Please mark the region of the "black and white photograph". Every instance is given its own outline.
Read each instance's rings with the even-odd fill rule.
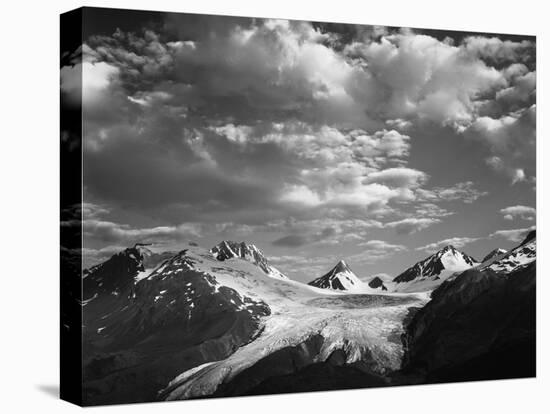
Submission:
[[[79,365],[82,381],[66,386],[81,389],[81,405],[102,405],[536,377],[536,47],[536,36],[326,22],[97,8],[84,8],[77,12],[82,31],[69,39],[75,23],[62,16],[60,62],[62,181],[77,184],[78,192],[64,196],[62,186],[61,225],[62,296],[62,335],[81,335],[80,355],[68,363]],[[81,176],[63,174],[64,164],[81,171]]]

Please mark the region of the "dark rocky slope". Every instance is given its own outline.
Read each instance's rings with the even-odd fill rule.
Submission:
[[[490,268],[468,270],[448,280],[433,292],[431,301],[413,317],[404,336],[406,350],[402,373],[416,377],[418,382],[439,382],[528,377],[536,375],[536,260],[516,266],[508,272],[496,272]],[[519,254],[525,250],[527,241],[533,240],[534,235],[530,234],[526,240],[510,253]]]
[[[217,397],[244,395],[256,395],[295,392],[302,392],[358,388],[363,387],[377,387],[390,385],[388,380],[370,369],[368,362],[360,362],[352,364],[346,364],[346,349],[336,349],[325,361],[315,362],[314,358],[319,352],[325,339],[320,335],[314,335],[297,346],[284,348],[268,356],[250,368],[242,372],[232,381],[221,386],[212,396]]]
[[[379,288],[383,291],[387,291],[387,287],[384,284],[383,280],[379,277],[375,277],[369,281],[368,286],[374,289],[378,289]]]
[[[269,307],[265,304],[240,295],[232,289],[218,285],[215,279],[206,274],[195,270],[183,251],[166,261],[147,278],[135,284],[134,277],[142,268],[143,257],[138,249],[127,249],[103,264],[90,269],[84,280],[84,295],[89,301],[84,303],[84,354],[88,356],[84,362],[84,404],[91,405],[146,401],[157,400],[157,392],[183,370],[211,361],[227,357],[239,347],[253,339],[259,328],[259,318],[270,313]]]

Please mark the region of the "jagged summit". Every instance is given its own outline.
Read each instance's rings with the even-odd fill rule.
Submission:
[[[423,260],[418,262],[393,279],[393,282],[400,283],[410,282],[418,279],[433,278],[437,278],[444,271],[459,271],[467,269],[479,264],[474,258],[458,250],[453,245],[447,245],[432,255]]]
[[[526,237],[523,242],[509,252],[488,263],[483,266],[482,270],[486,269],[490,269],[500,274],[507,274],[525,266],[536,260],[536,233],[533,229]]]
[[[258,266],[265,273],[269,276],[280,279],[289,279],[284,274],[274,267],[270,265],[267,259],[261,250],[253,244],[250,244],[243,241],[239,242],[224,240],[209,250],[217,260],[222,261],[238,258],[248,261]]]
[[[363,288],[363,284],[347,264],[344,260],[340,260],[328,273],[308,283],[309,285],[325,289],[352,291],[358,291]]]

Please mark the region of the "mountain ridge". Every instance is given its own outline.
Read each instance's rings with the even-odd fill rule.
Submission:
[[[242,241],[238,242],[228,240],[224,240],[219,243],[210,249],[211,254],[218,260],[221,261],[230,260],[236,258],[245,260],[256,265],[267,275],[274,278],[286,280],[289,278],[273,266],[269,264],[268,260],[260,249],[253,244]]]

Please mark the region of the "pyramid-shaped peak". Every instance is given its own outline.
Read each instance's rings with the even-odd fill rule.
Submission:
[[[337,264],[336,267],[338,267],[349,268],[349,267],[345,261],[344,260],[340,260]]]
[[[321,288],[337,290],[358,291],[362,290],[363,284],[359,278],[357,277],[344,260],[340,260],[328,273],[308,283],[309,285]]]
[[[416,263],[397,276],[393,281],[398,283],[409,282],[415,279],[420,278],[432,277],[439,276],[443,270],[452,271],[456,271],[465,270],[472,267],[478,263],[474,258],[458,250],[452,245],[446,245],[434,254]]]

